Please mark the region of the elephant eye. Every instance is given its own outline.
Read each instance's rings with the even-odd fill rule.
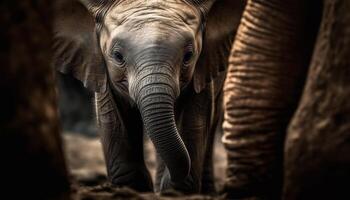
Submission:
[[[125,60],[124,61],[124,57],[119,51],[115,51],[114,54],[114,58],[117,63],[121,65],[124,64]]]
[[[193,51],[191,50],[187,51],[184,55],[183,59],[183,63],[186,65],[187,64],[189,64],[192,59],[193,55]]]

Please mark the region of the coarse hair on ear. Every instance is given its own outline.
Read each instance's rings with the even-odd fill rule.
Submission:
[[[191,0],[203,11],[206,25],[204,27],[203,45],[201,54],[197,62],[193,77],[193,82],[194,90],[199,93],[216,77],[221,73],[225,73],[227,68],[230,51],[246,2],[245,0]]]
[[[87,89],[96,92],[101,92],[106,89],[107,79],[106,69],[104,59],[99,44],[96,32],[96,17],[94,12],[99,8],[98,4],[105,0],[98,0],[94,1],[90,0],[60,0],[55,5],[55,18],[53,27],[54,31],[54,42],[53,46],[54,54],[54,66],[56,70],[62,73],[71,75],[82,82]]]

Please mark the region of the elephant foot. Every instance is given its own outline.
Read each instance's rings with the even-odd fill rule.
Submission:
[[[137,165],[120,164],[118,167],[115,167],[110,170],[111,174],[109,176],[110,182],[111,182],[113,186],[120,187],[128,187],[140,192],[148,192],[153,191],[153,185],[151,177],[146,167],[145,166],[141,167]]]
[[[160,190],[162,194],[167,193],[167,191],[175,191],[173,190],[180,192],[184,194],[188,194],[199,193],[200,191],[200,185],[198,179],[196,182],[195,179],[193,177],[192,173],[183,180],[184,181],[179,182],[175,182],[171,181],[170,173],[169,172],[167,168],[164,171],[164,173],[160,183]]]

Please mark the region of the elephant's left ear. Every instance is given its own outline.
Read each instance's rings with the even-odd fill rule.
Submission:
[[[233,41],[246,3],[246,0],[217,0],[211,5],[210,0],[204,0],[204,9],[202,9],[205,13],[206,22],[202,51],[200,56],[197,62],[193,77],[194,88],[197,93],[201,92],[211,81],[221,73],[225,73],[228,63],[228,59]]]

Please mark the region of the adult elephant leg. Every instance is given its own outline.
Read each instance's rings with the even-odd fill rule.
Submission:
[[[283,199],[287,200],[304,199],[350,199],[349,191],[350,179],[350,106],[349,98],[350,94],[350,15],[349,11],[350,7],[350,2],[341,0],[324,0],[324,13],[321,26],[305,88],[300,104],[288,130],[285,147],[285,159],[284,163],[285,169]]]
[[[103,93],[95,93],[98,125],[100,130],[103,149],[107,167],[108,178],[113,185],[120,186],[127,186],[140,191],[151,191],[153,187],[150,175],[144,163],[143,150],[143,143],[142,122],[138,112],[132,109],[132,107],[124,105],[124,113],[121,107],[117,107],[114,96],[109,88]]]
[[[280,197],[281,188],[283,144],[286,127],[295,109],[304,80],[310,53],[312,48],[305,44],[305,40],[309,38],[309,33],[304,33],[305,10],[303,1],[295,0],[282,1],[276,0],[249,0],[246,7],[238,30],[229,61],[229,69],[224,89],[224,106],[226,111],[223,125],[224,131],[223,142],[228,153],[228,164],[226,189],[231,197],[255,196],[272,199]]]

